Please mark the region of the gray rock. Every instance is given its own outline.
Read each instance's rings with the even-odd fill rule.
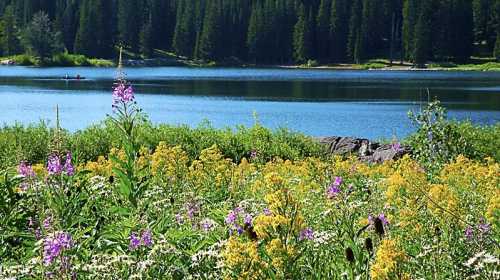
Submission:
[[[356,155],[363,161],[375,163],[378,163],[390,160],[396,160],[403,157],[405,155],[411,153],[411,148],[403,146],[399,147],[387,144],[382,145],[378,143],[365,139],[349,137],[343,137],[334,136],[330,137],[317,138],[318,142],[326,147],[328,153],[334,155]]]

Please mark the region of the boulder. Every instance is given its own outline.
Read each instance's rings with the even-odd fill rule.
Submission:
[[[411,153],[411,148],[397,144],[382,144],[365,139],[360,138],[331,136],[332,137],[325,137],[317,138],[318,142],[326,147],[328,153],[334,155],[345,155],[347,156],[354,155],[364,161],[374,163],[379,163],[390,160],[396,160],[401,158],[405,155]]]

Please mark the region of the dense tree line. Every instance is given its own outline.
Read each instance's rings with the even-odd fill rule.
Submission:
[[[464,62],[474,55],[500,57],[500,0],[0,0],[0,48],[3,55],[10,55],[30,50],[30,44],[25,44],[37,16],[46,15],[51,23],[50,28],[66,51],[94,57],[110,58],[115,56],[116,46],[121,45],[146,57],[153,56],[155,50],[172,51],[182,56],[210,61],[235,60],[259,64],[284,63],[304,63],[310,60],[316,60],[323,63],[338,62],[360,62],[371,58],[386,57],[422,64],[430,60]]]

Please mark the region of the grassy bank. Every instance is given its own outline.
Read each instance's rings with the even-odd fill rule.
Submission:
[[[15,65],[28,66],[58,67],[71,67],[78,66],[101,67],[114,67],[115,65],[114,61],[103,59],[95,59],[86,57],[82,55],[76,55],[65,53],[61,53],[55,55],[50,59],[43,62],[39,59],[35,57],[25,54],[12,56],[8,57],[4,57],[0,58],[0,61],[9,62]]]
[[[431,62],[427,64],[425,68],[419,69],[415,68],[413,64],[407,61],[402,63],[398,60],[394,60],[392,65],[388,59],[381,58],[377,59],[371,59],[362,63],[353,63],[323,64],[311,59],[307,63],[294,65],[265,65],[245,63],[235,58],[229,58],[223,61],[206,61],[179,56],[174,53],[155,49],[154,58],[145,58],[138,54],[125,50],[124,55],[125,63],[134,67],[182,66],[191,67],[259,67],[274,68],[297,69],[319,69],[342,70],[399,70],[403,71],[414,70],[471,71],[500,71],[500,62],[496,62],[493,58],[471,58],[470,62],[465,64],[458,64],[447,62]],[[8,62],[9,61],[16,65],[29,66],[44,66],[48,67],[65,66],[82,66],[105,67],[112,67],[116,66],[114,61],[105,59],[95,59],[86,57],[82,55],[77,55],[65,53],[55,55],[42,64],[40,60],[30,55],[19,55],[7,57],[1,57],[0,61]]]

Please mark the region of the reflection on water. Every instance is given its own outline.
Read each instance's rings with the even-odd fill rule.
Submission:
[[[476,123],[491,124],[500,121],[500,73],[488,72],[437,72],[345,71],[257,69],[197,69],[172,67],[168,68],[141,68],[127,69],[128,79],[132,81],[138,93],[138,101],[154,122],[196,125],[207,119],[216,127],[231,126],[240,124],[251,125],[254,121],[251,113],[257,112],[260,123],[273,128],[285,126],[312,135],[352,135],[373,138],[403,137],[413,130],[406,116],[408,110],[418,110],[421,102],[436,97],[445,103],[454,119],[470,119]],[[72,130],[83,128],[104,118],[110,111],[110,91],[115,69],[75,68],[54,68],[0,67],[0,95],[3,101],[0,105],[0,123],[12,123],[16,121],[23,123],[35,122],[41,119],[53,119],[53,108],[57,103],[61,110],[63,126]],[[65,81],[60,78],[79,74],[87,78],[83,81]]]

